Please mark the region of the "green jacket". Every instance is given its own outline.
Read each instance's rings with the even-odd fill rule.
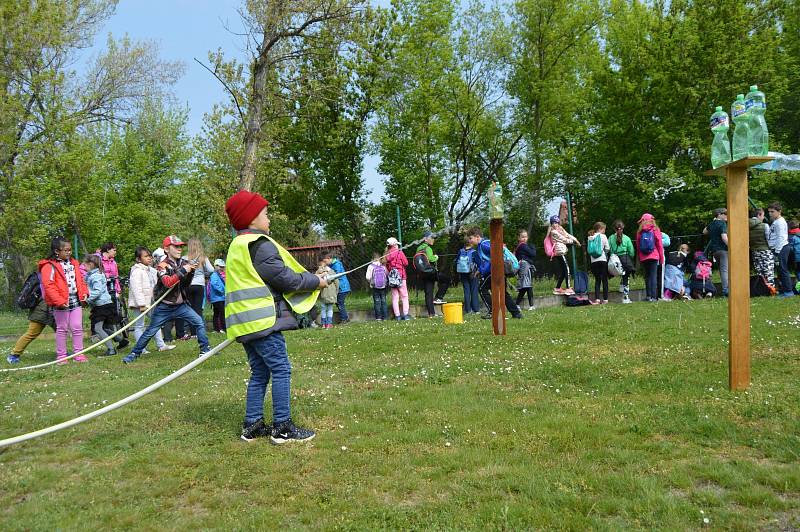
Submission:
[[[608,240],[611,254],[614,254],[620,256],[627,255],[634,259],[635,255],[634,247],[631,239],[626,235],[623,234],[621,245],[617,243],[617,238],[616,233],[607,238]]]
[[[55,325],[53,315],[45,301],[42,297],[35,307],[31,309],[28,316],[28,320],[45,325],[49,325],[55,329]]]
[[[433,251],[430,245],[423,241],[418,247],[416,253],[422,252],[424,251],[430,263],[435,266],[437,261],[439,257]]]

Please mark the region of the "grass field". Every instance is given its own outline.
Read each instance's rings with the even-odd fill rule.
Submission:
[[[329,330],[304,330],[287,334],[293,367],[293,415],[298,423],[318,430],[315,441],[276,448],[264,440],[248,444],[238,440],[248,371],[241,346],[232,347],[172,384],[131,405],[85,425],[0,451],[0,521],[6,530],[51,529],[272,529],[277,527],[327,529],[684,529],[787,530],[800,528],[800,300],[753,299],[753,385],[747,393],[727,391],[726,300],[544,309],[508,322],[508,337],[492,337],[490,321],[475,319],[454,327],[428,318],[401,323],[358,323]],[[197,357],[197,345],[184,343],[166,355],[149,355],[127,368],[116,358],[33,371],[0,374],[1,439],[37,429],[80,415],[139,390]],[[40,341],[23,360],[27,365],[52,359],[53,341]]]

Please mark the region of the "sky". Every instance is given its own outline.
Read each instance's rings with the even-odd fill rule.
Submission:
[[[201,132],[203,114],[210,111],[214,103],[226,101],[227,97],[220,83],[206,70],[193,59],[197,58],[207,64],[208,52],[221,48],[226,56],[243,60],[247,57],[244,38],[234,33],[241,33],[243,26],[238,11],[243,2],[239,0],[120,0],[115,13],[98,31],[92,48],[87,50],[85,60],[104,51],[109,33],[118,39],[126,34],[133,40],[143,40],[155,42],[159,48],[161,58],[168,61],[181,61],[185,67],[185,74],[176,84],[173,89],[178,101],[188,108],[188,132],[193,135]],[[378,174],[376,168],[380,160],[377,156],[366,156],[364,163],[364,177],[366,188],[371,191],[367,199],[378,202],[384,190],[382,179]],[[379,5],[386,5],[389,1],[374,1]]]

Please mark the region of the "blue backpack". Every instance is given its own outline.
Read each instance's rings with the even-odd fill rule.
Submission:
[[[640,235],[639,250],[642,253],[647,254],[653,252],[655,249],[655,238],[652,229],[643,229]]]
[[[456,269],[457,273],[471,273],[473,269],[472,251],[462,248],[459,253],[456,264]]]
[[[584,294],[588,293],[589,282],[587,273],[582,271],[575,271],[574,285],[573,289],[576,294]]]
[[[507,277],[516,275],[519,270],[519,262],[517,258],[508,248],[504,247],[503,250],[503,257],[505,274]]]

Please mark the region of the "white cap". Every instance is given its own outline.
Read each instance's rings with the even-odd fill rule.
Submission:
[[[399,244],[398,240],[396,238],[392,237],[389,237],[386,242],[387,246],[394,246]]]
[[[221,267],[225,267],[226,263],[225,262],[223,259],[216,259],[214,262],[214,266]]]

